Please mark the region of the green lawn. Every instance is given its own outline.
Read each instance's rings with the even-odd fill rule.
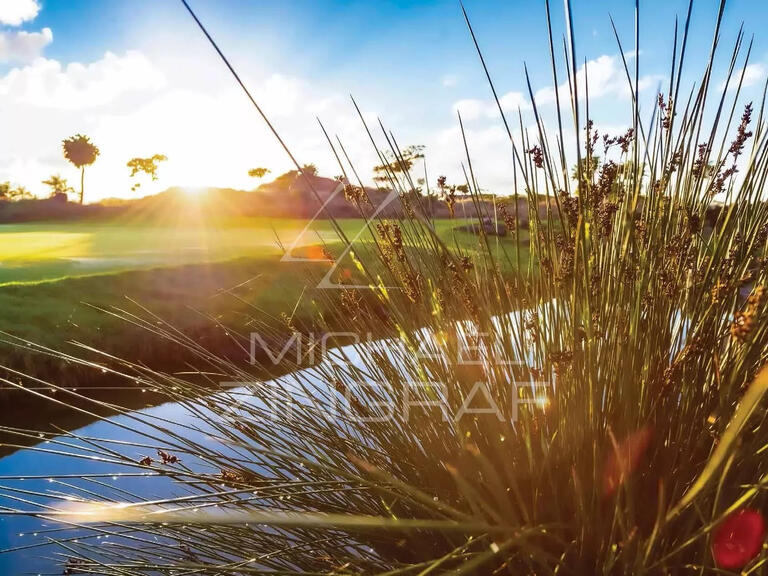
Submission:
[[[295,241],[299,257],[303,252],[323,257],[313,246],[325,241],[336,254],[342,249],[329,221],[317,221],[305,232],[306,221],[295,220],[242,219],[212,226],[156,226],[127,223],[42,223],[0,226],[0,329],[38,343],[57,347],[69,340],[83,341],[118,354],[135,354],[141,336],[129,336],[124,323],[86,305],[130,307],[129,297],[185,330],[210,329],[212,322],[202,314],[236,325],[244,325],[256,311],[278,317],[283,313],[309,317],[317,283],[328,270],[328,263],[281,262],[281,251],[275,242],[275,233],[286,247]],[[478,242],[478,236],[454,230],[466,222],[459,220],[437,220],[435,226],[439,237],[448,244],[469,252]],[[363,220],[340,220],[339,224],[347,237],[363,244],[371,241],[367,232],[360,233]],[[494,238],[490,240],[511,249],[515,240]],[[341,264],[354,269],[350,260]]]
[[[15,282],[31,282],[136,269],[222,261],[247,256],[275,255],[279,253],[275,240],[276,234],[287,244],[297,241],[297,245],[316,244],[321,238],[330,239],[330,226],[325,222],[317,223],[313,230],[301,235],[305,223],[297,220],[280,220],[253,219],[236,221],[215,225],[201,223],[160,226],[127,222],[89,222],[0,225],[0,284]]]
[[[329,221],[314,221],[308,229],[304,220],[243,218],[212,224],[204,221],[163,226],[129,222],[67,222],[0,225],[0,285],[19,282],[26,283],[149,268],[211,263],[246,257],[259,258],[281,254],[276,239],[286,246],[303,246],[323,243],[337,243],[338,239]],[[460,232],[453,235],[451,231],[465,222],[461,220],[437,220],[435,226],[440,236],[451,244],[455,239],[462,247],[470,249],[478,240],[473,235]],[[349,239],[358,235],[364,224],[358,218],[338,221]],[[369,239],[368,233],[363,231],[360,240]]]

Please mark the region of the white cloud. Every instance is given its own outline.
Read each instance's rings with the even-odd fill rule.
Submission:
[[[32,20],[36,17],[40,10],[40,6],[37,0],[2,0],[0,3],[0,24],[12,26],[18,26],[27,21]]]
[[[55,172],[76,180],[76,176],[61,155],[61,140],[79,131],[94,136],[93,130],[101,116],[135,109],[157,94],[164,82],[164,74],[140,52],[130,51],[122,55],[108,54],[93,63],[72,63],[65,65],[55,60],[38,58],[28,65],[14,68],[0,78],[0,122],[4,133],[14,136],[0,139],[0,181],[9,180],[22,184],[35,193],[46,193],[40,181]],[[114,173],[99,174],[97,170],[89,170],[87,178],[91,186],[102,185],[103,193],[90,195],[91,199],[112,195],[117,181]],[[117,132],[95,141],[101,148],[104,155],[121,140],[122,135]],[[119,187],[122,193],[129,190],[128,186]],[[128,159],[121,159],[122,169]],[[132,155],[143,153],[141,148]]]
[[[475,120],[482,118],[498,118],[498,104],[493,100],[467,99],[463,99],[454,103],[452,107],[453,113],[459,112],[464,120],[468,121]],[[514,112],[520,109],[524,110],[530,108],[530,105],[524,96],[521,92],[511,91],[499,97],[499,102],[504,112]]]
[[[487,109],[487,103],[478,99],[463,99],[454,103],[452,109],[454,114],[459,113],[463,120],[474,120],[484,116]]]
[[[582,102],[586,96],[587,80],[590,101],[609,96],[624,98],[631,98],[631,89],[621,60],[618,55],[603,55],[586,63],[586,72],[584,64],[577,70],[576,79],[579,92],[579,98]],[[538,105],[546,104],[555,102],[555,92],[552,86],[538,90],[535,94],[535,100]],[[570,99],[570,91],[568,81],[557,87],[561,105],[567,106]],[[644,76],[639,79],[639,90],[642,91],[652,86],[660,78],[657,76]],[[630,54],[629,58],[635,57]]]
[[[20,31],[16,32],[4,31],[0,31],[0,62],[21,62],[25,63],[30,62],[41,55],[45,47],[52,42],[53,38],[52,32],[50,28],[44,28],[39,32],[34,32]]]
[[[474,173],[481,188],[503,194],[512,192],[513,177],[512,166],[512,148],[503,126],[494,123],[490,126],[467,126],[464,131]],[[432,134],[426,141],[427,160],[430,165],[431,178],[430,185],[434,186],[437,175],[447,175],[449,182],[463,184],[466,180],[461,166],[466,166],[467,160],[461,132],[458,125]],[[513,131],[513,137],[519,138],[518,131]]]
[[[108,51],[101,60],[85,65],[74,61],[65,67],[56,60],[37,58],[31,65],[13,69],[0,79],[0,98],[9,98],[22,103],[38,107],[62,109],[82,109],[105,105],[113,101],[124,93],[156,90],[163,85],[163,76],[144,55],[135,51],[129,51],[123,56],[118,56]]]
[[[228,186],[247,189],[259,184],[246,174],[254,166],[268,166],[274,176],[293,168],[288,157],[270,133],[250,103],[237,87],[228,83],[218,83],[208,91],[172,88],[163,91],[144,105],[123,114],[102,114],[88,132],[103,151],[98,164],[91,171],[94,193],[103,196],[125,194],[130,185],[125,164],[128,158],[138,155],[165,154],[169,159],[162,167],[159,182],[143,184],[141,194],[155,193],[171,185],[202,186]],[[301,79],[274,73],[259,83],[245,78],[256,100],[268,116],[299,161],[316,163],[324,176],[337,175],[341,172],[315,118],[321,119],[331,135],[338,134],[356,165],[367,178],[375,161],[375,155],[352,105],[343,95],[318,93],[315,87]],[[375,120],[375,116],[366,115],[367,120]]]
[[[766,67],[762,64],[749,64],[744,70],[744,77],[742,85],[748,87],[763,81],[766,77]]]
[[[112,196],[131,196],[155,193],[173,185],[254,188],[258,183],[247,175],[247,169],[260,165],[270,167],[273,177],[291,168],[290,161],[243,94],[203,43],[198,54],[168,50],[165,45],[119,55],[108,53],[96,62],[68,64],[41,57],[0,77],[0,127],[13,137],[0,139],[0,181],[12,180],[39,194],[47,193],[40,182],[55,172],[75,182],[79,174],[61,156],[61,140],[78,132],[87,133],[100,148],[101,156],[86,172],[86,202]],[[322,175],[335,175],[341,172],[315,118],[319,115],[332,139],[338,134],[363,180],[369,182],[376,156],[356,112],[346,95],[336,91],[335,84],[317,83],[256,67],[240,71],[243,79],[299,161],[316,163]],[[512,154],[508,137],[498,118],[497,104],[490,98],[460,100],[455,105],[466,121],[465,132],[479,186],[502,194],[512,191]],[[389,109],[384,120],[402,145],[425,144],[431,185],[439,174],[446,174],[451,181],[463,181],[464,148],[454,115],[435,125],[422,122],[408,111]],[[168,155],[157,182],[143,181],[139,192],[132,193],[126,161],[133,156],[147,156],[157,153]],[[505,112],[531,108],[522,92],[511,91],[499,97]],[[376,116],[362,110],[377,140],[382,140],[376,128]],[[386,100],[374,101],[377,110],[385,110]],[[450,106],[450,92],[444,91],[444,107]],[[572,139],[566,132],[567,149],[573,148]],[[520,140],[515,121],[512,127],[516,141]]]
[[[498,99],[504,112],[511,111],[516,111],[519,109],[527,109],[531,107],[527,100],[521,92],[516,92],[512,91],[505,94]],[[494,102],[492,115],[497,115],[498,107]]]
[[[92,64],[62,64],[53,60],[39,59],[0,78],[0,127],[14,138],[0,139],[0,181],[8,180],[25,185],[36,194],[47,193],[41,181],[54,172],[76,181],[77,173],[61,156],[61,139],[79,132],[88,134],[101,151],[98,161],[86,173],[86,202],[113,196],[131,196],[156,193],[172,185],[201,186],[226,186],[248,189],[258,184],[246,174],[249,168],[260,165],[269,167],[275,176],[292,168],[290,161],[241,91],[217,66],[202,66],[178,79],[178,61],[130,52],[122,57],[111,54]],[[300,78],[277,74],[242,76],[256,98],[300,162],[315,162],[324,176],[341,173],[315,117],[321,118],[332,137],[338,134],[359,171],[368,182],[376,157],[356,112],[346,95],[325,91]],[[159,152],[168,156],[157,182],[142,181],[142,187],[134,194],[126,163],[130,157],[151,155]],[[377,118],[363,109],[364,118],[374,126]]]
[[[767,72],[766,66],[760,63],[748,64],[745,68],[734,71],[728,83],[728,90],[735,90],[739,85],[740,80],[743,89],[752,86],[765,80]],[[725,89],[725,80],[723,80],[718,88],[721,90]],[[743,81],[742,79],[743,72]]]

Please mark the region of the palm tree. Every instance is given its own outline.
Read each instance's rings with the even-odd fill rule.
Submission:
[[[91,142],[89,137],[81,134],[78,134],[63,141],[62,145],[65,158],[75,166],[81,170],[81,185],[79,201],[83,204],[84,188],[84,173],[85,167],[93,164],[100,153],[99,148]]]
[[[49,179],[42,181],[42,183],[51,189],[51,198],[59,194],[67,194],[74,191],[72,187],[68,185],[67,180],[56,174],[50,176]]]
[[[315,164],[313,163],[307,163],[309,164],[304,164],[302,167],[302,171],[303,173],[308,175],[315,176],[318,174],[318,170]]]

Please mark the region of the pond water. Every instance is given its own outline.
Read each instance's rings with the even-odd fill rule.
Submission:
[[[138,494],[144,499],[156,500],[188,494],[184,486],[140,468],[102,459],[103,451],[96,457],[89,441],[95,439],[137,462],[148,456],[157,459],[155,447],[166,445],[162,438],[152,439],[153,423],[161,425],[201,445],[212,446],[224,454],[229,448],[222,445],[206,422],[206,398],[192,404],[167,403],[95,422],[66,435],[42,437],[37,445],[22,449],[0,459],[0,553],[0,576],[11,576],[21,574],[61,574],[61,566],[66,550],[50,543],[51,539],[61,541],[81,539],[84,533],[67,524],[29,516],[11,514],[12,510],[31,510],[42,513],[41,505],[61,506],[62,500],[79,499],[111,499],[117,502],[136,501],[132,494]],[[326,395],[329,388],[323,373],[329,363],[342,363],[346,371],[359,367],[356,384],[377,384],[368,378],[365,358],[370,358],[374,352],[411,358],[414,352],[395,340],[371,340],[329,351],[317,365],[259,385],[272,386],[288,392],[294,401],[303,402]],[[237,400],[265,407],[264,403],[251,393],[252,388],[242,387],[219,393],[238,396]],[[90,533],[89,543],[107,547],[116,539]],[[423,330],[416,333],[415,342],[436,343],[434,336]],[[511,312],[507,318],[516,324],[520,318],[518,312]],[[403,367],[392,355],[392,365]],[[467,327],[459,325],[456,330],[463,332]],[[87,473],[89,479],[79,478]]]
[[[153,491],[158,495],[169,488],[162,478],[144,478],[122,474],[136,474],[135,468],[88,459],[84,442],[63,436],[43,441],[36,446],[20,450],[0,460],[0,550],[16,550],[0,554],[0,575],[56,573],[57,554],[63,551],[54,546],[38,547],[49,538],[67,538],[66,526],[36,518],[4,515],[1,507],[24,509],[36,509],[24,501],[42,502],[40,498],[25,495],[25,491],[50,493],[52,502],[57,494],[72,493],[71,485],[83,485],[77,477],[85,474],[104,473],[100,481],[115,489],[142,492]],[[108,421],[98,421],[75,432],[81,436],[131,442],[137,439],[141,424],[129,416],[118,416]],[[137,412],[141,416],[151,417],[156,416],[176,422],[180,425],[191,424],[192,417],[186,408],[174,403],[169,403]],[[53,450],[65,450],[72,454],[80,454],[87,457],[80,458],[55,454]],[[136,450],[137,459],[143,457],[140,450]],[[20,474],[29,475],[22,479],[15,478]],[[58,443],[63,441],[67,446]]]
[[[183,432],[184,437],[204,445],[216,442],[207,432],[205,420],[190,411],[190,407],[171,402],[92,423],[67,435],[41,438],[38,444],[15,452],[0,459],[0,575],[7,576],[26,574],[62,574],[61,566],[66,550],[50,543],[50,539],[75,541],[82,537],[82,531],[62,523],[34,517],[10,514],[11,509],[42,511],[38,504],[60,506],[63,500],[72,498],[95,499],[87,490],[98,493],[101,497],[118,501],[132,500],[131,492],[151,500],[183,495],[184,488],[164,477],[94,456],[88,443],[89,439],[99,439],[100,445],[107,441],[109,445],[137,462],[147,456],[157,458],[155,450],[138,444],[164,445],[162,441],[153,442],[142,433],[152,435],[154,422],[176,432]],[[290,389],[295,383],[327,388],[318,372],[318,367],[312,367],[262,384],[279,386],[306,397],[303,393]],[[332,352],[322,363],[333,362],[343,357],[343,363],[360,364],[360,348],[347,346]],[[239,395],[243,402],[259,404],[247,387],[226,391],[230,395]],[[91,536],[90,540],[104,546],[110,546],[109,536]],[[202,400],[193,408],[207,413]],[[86,480],[80,478],[84,473],[93,479]],[[40,493],[51,496],[41,498]]]

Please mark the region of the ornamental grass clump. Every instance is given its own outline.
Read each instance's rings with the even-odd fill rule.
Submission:
[[[56,488],[73,502],[50,504],[51,491],[27,492],[21,511],[62,523],[51,537],[69,574],[639,574],[720,573],[731,570],[765,571],[764,522],[768,476],[766,407],[768,322],[765,297],[768,215],[764,194],[768,169],[765,102],[743,103],[740,90],[750,51],[741,33],[725,55],[728,89],[718,89],[712,77],[720,52],[721,3],[709,55],[695,83],[682,80],[694,72],[687,49],[691,8],[673,36],[669,77],[646,110],[641,107],[637,45],[634,58],[623,57],[631,125],[616,134],[601,134],[589,100],[589,71],[580,72],[570,5],[566,0],[564,55],[558,58],[550,31],[553,80],[557,107],[554,122],[545,121],[530,89],[533,125],[516,128],[498,104],[519,197],[499,203],[482,201],[466,139],[466,212],[479,224],[504,222],[512,245],[476,225],[477,243],[472,249],[441,241],[408,169],[394,170],[401,151],[392,133],[363,124],[382,160],[382,177],[401,213],[399,218],[382,218],[356,194],[346,193],[368,219],[365,233],[319,265],[322,289],[308,297],[339,313],[345,333],[388,333],[387,339],[360,341],[326,353],[322,362],[269,383],[254,381],[249,367],[213,355],[157,319],[130,316],[129,320],[196,352],[200,363],[187,375],[167,375],[111,358],[114,375],[163,392],[196,417],[179,423],[142,413],[126,414],[119,424],[132,432],[131,442],[116,443],[104,438],[50,437],[47,449],[86,459],[96,457],[109,469],[144,479],[130,492],[117,490],[94,474]],[[342,189],[365,190],[340,141],[328,139],[341,168]],[[459,214],[457,199],[443,177],[435,180],[452,213]],[[253,325],[266,334],[275,327],[255,314]],[[492,78],[469,26],[494,96]],[[247,349],[247,335],[231,336]],[[109,547],[94,538],[110,535]],[[76,395],[63,389],[60,402]]]

